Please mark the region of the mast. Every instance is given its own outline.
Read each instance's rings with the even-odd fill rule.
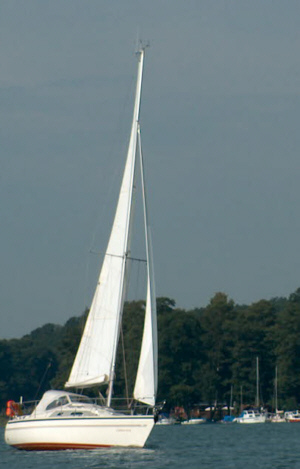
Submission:
[[[278,373],[277,366],[276,364],[275,373],[275,408],[276,416],[278,413]]]
[[[231,417],[231,410],[233,402],[233,385],[231,385],[230,398],[230,409],[229,414]]]
[[[242,412],[243,408],[243,387],[241,384],[240,389],[240,413]]]
[[[256,357],[256,405],[258,409],[259,407],[259,359],[260,358]]]

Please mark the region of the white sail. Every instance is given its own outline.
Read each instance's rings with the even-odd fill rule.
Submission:
[[[148,287],[144,328],[141,352],[138,369],[134,391],[134,398],[139,401],[151,406],[155,405],[157,386],[157,338],[156,315],[156,303],[154,283],[149,276],[148,281]]]
[[[136,158],[137,134],[140,104],[144,51],[139,51],[139,60],[134,111],[128,152],[115,218],[98,282],[85,328],[69,379],[65,386],[81,388],[88,387],[105,382],[112,382],[114,375],[115,360],[120,329],[121,317],[125,296],[127,277],[126,260],[130,250],[130,238],[133,213],[133,198]]]
[[[138,138],[143,196],[144,216],[147,263],[147,296],[143,336],[140,356],[134,391],[134,398],[139,401],[149,405],[154,406],[155,402],[157,387],[157,324],[156,301],[154,275],[152,249],[148,219],[146,193],[140,133],[140,129],[138,128]]]

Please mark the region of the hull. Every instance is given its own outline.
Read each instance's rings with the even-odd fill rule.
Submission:
[[[187,420],[182,422],[182,424],[193,425],[197,425],[201,424],[206,423],[206,419],[198,418],[193,419]]]
[[[127,416],[119,417],[99,418],[95,417],[87,418],[50,418],[46,419],[24,418],[19,418],[8,422],[5,429],[5,439],[6,443],[19,449],[28,450],[54,450],[77,449],[92,449],[117,446],[124,447],[143,447],[153,428],[154,424],[153,416]]]
[[[236,419],[237,423],[244,424],[251,424],[264,423],[266,422],[266,418],[265,417],[261,417],[259,418],[243,419]]]
[[[285,418],[282,416],[278,414],[275,415],[270,418],[270,422],[273,423],[282,423],[286,422]]]

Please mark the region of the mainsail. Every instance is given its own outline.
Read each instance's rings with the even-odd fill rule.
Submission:
[[[144,48],[137,53],[139,59],[135,100],[130,139],[125,168],[118,201],[114,222],[96,289],[81,341],[66,387],[86,388],[103,383],[110,383],[110,397],[114,377],[117,347],[120,331],[122,314],[127,284],[128,271],[127,260],[130,254],[130,242],[133,217],[137,146],[140,151],[141,161],[142,183],[144,198],[144,211],[148,273],[146,311],[141,354],[134,395],[137,400],[154,405],[157,382],[157,364],[156,304],[151,253],[148,224],[146,216],[146,206],[145,191],[139,133],[139,116],[144,56]]]

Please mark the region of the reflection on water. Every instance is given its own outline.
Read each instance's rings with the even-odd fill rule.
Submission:
[[[228,469],[283,469],[287,468],[300,469],[300,424],[284,423],[279,425],[275,424],[241,425],[233,424],[229,425],[209,424],[190,426],[156,426],[150,437],[146,449],[105,449],[89,451],[27,452],[15,450],[4,444],[3,437],[3,429],[0,429],[0,469],[29,469],[33,468],[52,469],[82,469],[89,468],[93,469],[132,468],[162,469],[166,468],[207,469],[217,468]]]

